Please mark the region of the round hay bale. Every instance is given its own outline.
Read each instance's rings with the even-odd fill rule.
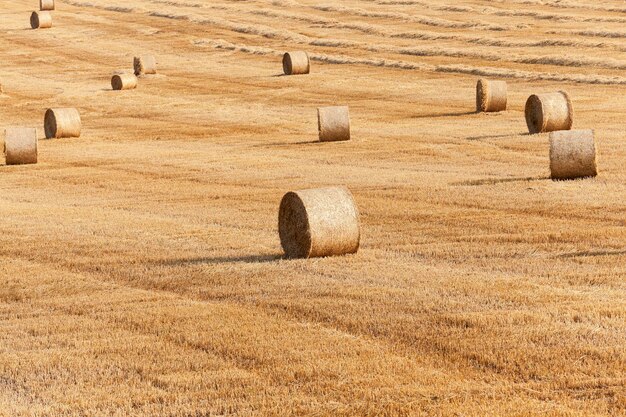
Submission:
[[[569,131],[557,131],[550,133],[550,169],[552,179],[572,179],[586,177],[593,177],[597,175],[597,167],[595,143],[593,130],[573,130]]]
[[[318,123],[319,141],[343,141],[350,140],[350,119],[348,106],[333,106],[318,108]]]
[[[80,115],[77,109],[73,108],[51,108],[46,111],[44,121],[44,125],[46,138],[59,138],[80,137],[82,125]]]
[[[343,187],[332,187],[288,192],[282,199],[279,210],[279,234],[282,246],[288,258],[308,258],[348,254],[357,252],[360,244],[360,234],[359,213],[352,195],[348,189]]]
[[[148,74],[157,74],[157,65],[155,57],[150,55],[134,57],[133,66],[134,64],[134,74],[137,76]]]
[[[309,57],[307,53],[302,51],[297,51],[293,52],[288,52],[283,55],[283,59],[282,61],[284,73],[286,75],[290,75],[309,74],[310,70],[310,61]]]
[[[6,128],[5,132],[4,151],[6,163],[8,165],[29,164],[33,164],[37,163],[38,151],[37,147],[38,143],[37,136],[37,130],[34,128],[25,128],[14,127],[10,128]]]
[[[39,11],[41,12],[34,11],[31,15],[30,20],[31,28],[35,29],[52,28],[52,16],[49,12],[45,11]]]
[[[40,10],[43,11],[50,11],[55,10],[55,0],[40,0]]]
[[[113,75],[111,80],[112,90],[124,90],[133,89],[137,87],[138,82],[137,78],[134,74],[130,74],[126,73],[127,74],[119,74]]]
[[[571,101],[567,93],[561,92],[550,93],[535,95],[531,95],[526,102],[525,111],[526,121],[530,134],[563,130],[570,130],[573,124],[573,109]]]
[[[507,83],[504,81],[492,81],[484,79],[480,79],[477,84],[476,91],[476,112],[496,112],[505,111],[507,108]]]

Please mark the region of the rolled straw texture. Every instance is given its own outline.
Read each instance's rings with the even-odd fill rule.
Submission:
[[[557,131],[550,133],[550,165],[551,177],[554,179],[572,179],[586,177],[593,177],[597,175],[597,166],[595,142],[593,130],[571,130],[569,131]]]
[[[52,26],[52,16],[49,12],[45,11],[41,11],[39,12],[35,11],[31,13],[30,23],[32,29],[36,29],[51,28]]]
[[[310,61],[309,57],[307,53],[303,51],[297,51],[293,52],[288,52],[283,55],[283,61],[282,59],[284,74],[286,75],[290,75],[309,74],[310,70]]]
[[[124,90],[133,89],[137,87],[138,82],[137,77],[133,74],[117,74],[112,77],[111,81],[112,89],[115,90]]]
[[[561,92],[550,93],[535,95],[531,95],[526,102],[525,113],[528,129],[531,134],[564,130],[570,130],[573,124],[573,109],[571,101],[567,93]]]
[[[80,137],[82,124],[80,115],[77,109],[73,108],[51,108],[46,111],[44,121],[44,125],[46,138],[57,138]]]
[[[136,76],[147,74],[157,74],[157,65],[155,57],[150,55],[145,55],[143,56],[134,57],[133,66],[134,64],[134,72]]]
[[[341,141],[350,140],[350,119],[348,106],[333,106],[318,108],[318,123],[319,141]]]
[[[343,187],[332,187],[288,192],[282,199],[279,210],[279,234],[282,246],[288,258],[304,258],[330,256],[357,253],[360,242],[360,234],[359,213],[352,195],[348,189]]]
[[[38,150],[37,132],[35,128],[25,128],[14,127],[5,129],[4,151],[7,165],[30,164],[37,164]]]
[[[43,11],[51,11],[55,10],[55,0],[40,0],[40,10]]]
[[[507,83],[504,81],[493,81],[484,79],[480,79],[477,84],[476,91],[476,104],[477,112],[494,112],[505,111],[507,108]]]

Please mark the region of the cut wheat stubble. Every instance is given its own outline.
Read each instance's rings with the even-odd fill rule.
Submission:
[[[113,90],[125,90],[134,89],[137,87],[138,81],[137,77],[133,74],[123,73],[125,74],[117,74],[113,75],[111,81],[111,85]]]
[[[61,138],[80,137],[82,125],[80,114],[76,108],[51,108],[46,111],[44,121],[44,125],[46,138]]]
[[[557,180],[562,180],[589,177],[595,177],[597,174],[597,164],[594,134],[594,130],[569,130],[567,131],[557,131],[550,133],[550,164],[551,178]]]
[[[144,55],[140,56],[134,57],[133,64],[134,69],[134,73],[136,76],[140,76],[148,74],[157,74],[157,63],[155,57],[150,55]]]
[[[40,0],[40,10],[43,11],[51,11],[55,10],[55,0]]]
[[[476,112],[496,112],[505,111],[507,108],[507,83],[504,81],[493,81],[484,79],[480,79],[477,83],[476,90]]]
[[[348,106],[332,106],[318,108],[318,129],[319,139],[321,142],[334,141],[345,141],[350,140],[350,118]]]
[[[52,28],[52,16],[49,12],[45,11],[33,11],[30,18],[31,29],[37,29]]]
[[[279,211],[279,233],[281,244],[287,258],[305,258],[352,254],[358,251],[360,243],[360,234],[359,213],[352,195],[346,187],[331,187],[296,191],[285,194],[281,201]]]
[[[5,129],[4,150],[6,165],[33,164],[37,163],[38,157],[38,147],[37,130],[34,128],[12,127]]]
[[[531,134],[564,130],[571,130],[573,123],[573,107],[570,98],[566,92],[560,91],[560,92],[531,95],[526,102],[525,111],[525,115],[528,128]]]
[[[285,75],[295,75],[310,74],[310,61],[309,57],[307,53],[303,51],[296,51],[294,52],[288,52],[284,54],[282,60],[283,70]]]

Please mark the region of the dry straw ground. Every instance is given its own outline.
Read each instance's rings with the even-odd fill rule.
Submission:
[[[338,2],[319,0],[70,0],[58,2],[53,29],[29,30],[29,16],[37,0],[0,2],[0,77],[6,93],[0,97],[0,124],[36,126],[43,138],[43,114],[48,107],[77,107],[84,123],[81,138],[40,141],[38,165],[0,167],[0,416],[237,416],[569,415],[624,415],[626,411],[626,123],[626,4],[620,0],[466,0],[349,0]],[[277,230],[278,203],[285,191],[341,184],[349,186],[361,211],[362,243],[357,255],[309,260],[282,260]],[[550,181],[548,134],[527,136],[523,110],[529,94],[561,90],[571,94],[576,114],[574,129],[596,129],[600,176],[584,181]],[[337,103],[351,106],[352,141],[317,144],[316,108]],[[510,111],[496,114],[474,114],[476,81],[479,76],[507,78]],[[135,54],[157,55],[160,75],[142,79],[136,91],[112,92],[109,84],[112,71],[130,67]],[[309,76],[282,77],[281,53],[290,50],[309,50],[313,67]]]

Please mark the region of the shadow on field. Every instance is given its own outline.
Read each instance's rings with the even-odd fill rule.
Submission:
[[[322,144],[324,143],[317,140],[309,140],[311,141],[289,142],[278,142],[262,144],[253,145],[253,147],[287,147],[301,145]],[[338,145],[333,145],[336,146]]]
[[[468,140],[474,140],[491,139],[495,139],[511,137],[518,136],[527,136],[531,135],[530,133],[526,132],[521,132],[523,133],[514,134],[510,134],[488,135],[476,136],[465,138]]]
[[[429,114],[415,115],[410,117],[416,119],[427,118],[435,118],[452,117],[470,115],[477,114],[477,112],[475,111],[467,111],[465,112],[441,113],[437,114]]]
[[[193,265],[210,264],[250,263],[267,263],[283,259],[282,255],[252,255],[248,256],[235,256],[213,257],[180,258],[160,261],[154,263],[161,266],[172,266],[172,267]]]
[[[504,183],[519,182],[536,181],[551,180],[550,176],[536,176],[534,177],[518,177],[494,179],[486,179],[470,180],[452,183],[449,185],[456,186],[470,186],[491,185]]]
[[[626,250],[598,250],[596,251],[582,251],[562,254],[557,256],[557,258],[567,258],[584,257],[607,256],[611,256],[626,255]]]

